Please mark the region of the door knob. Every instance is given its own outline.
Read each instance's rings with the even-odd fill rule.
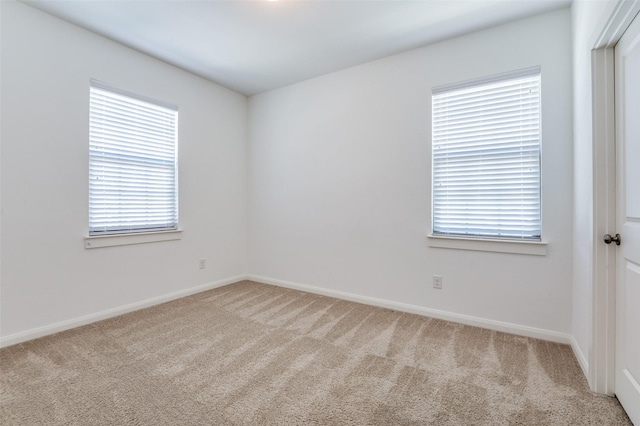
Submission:
[[[611,244],[612,242],[616,242],[614,243],[619,246],[621,243],[621,238],[619,234],[617,234],[614,236],[613,237],[609,234],[605,234],[603,238],[603,239],[606,244]]]

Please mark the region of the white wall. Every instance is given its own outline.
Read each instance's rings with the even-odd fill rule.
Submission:
[[[599,11],[607,2],[575,2],[572,7],[573,51],[574,71],[574,203],[577,207],[574,211],[574,265],[572,334],[588,366],[592,324],[591,309],[592,297],[593,261],[593,182],[591,133],[592,129],[591,108],[591,47],[587,43]]]
[[[1,337],[6,338],[144,300],[246,274],[246,155],[247,99],[236,93],[19,3],[1,2],[1,86],[2,90],[1,159],[2,210],[1,225]],[[179,147],[180,223],[184,231],[182,240],[176,241],[86,250],[82,241],[88,230],[88,99],[90,78],[95,78],[127,90],[179,105]],[[207,269],[198,270],[198,258],[207,258]]]
[[[572,277],[572,195],[571,56],[569,11],[558,11],[440,43],[252,97],[249,122],[245,97],[21,4],[2,2],[1,149],[1,299],[0,336],[4,339],[156,297],[242,276],[247,271],[258,277],[301,284],[562,333],[571,333]],[[426,236],[430,227],[430,87],[534,65],[543,66],[543,239],[550,244],[547,257],[428,248]],[[180,201],[183,238],[178,241],[87,250],[82,247],[87,230],[88,79],[97,78],[127,90],[170,102],[180,106]],[[430,287],[433,273],[444,276],[444,289],[438,292]],[[207,258],[208,269],[198,270],[198,258]],[[246,145],[247,127],[250,134],[249,153]],[[247,239],[250,258],[246,266]]]
[[[618,2],[617,0],[601,0],[597,1],[575,0],[572,5],[574,110],[574,206],[574,236],[573,259],[574,269],[572,301],[573,305],[572,320],[572,333],[579,359],[581,358],[591,386],[595,385],[595,369],[590,364],[594,362],[593,333],[597,324],[593,324],[594,314],[594,292],[606,283],[598,282],[594,268],[596,245],[600,243],[601,235],[594,232],[595,227],[601,227],[605,219],[596,217],[594,170],[594,151],[597,147],[593,134],[592,52]],[[601,382],[597,390],[601,392],[607,389]],[[603,370],[603,359],[598,369]],[[603,324],[605,317],[598,320]],[[605,142],[599,142],[604,146]]]
[[[571,332],[572,274],[572,232],[573,204],[571,38],[570,11],[565,9],[424,47],[249,98],[249,273],[273,281],[285,281],[455,313],[562,333]],[[541,64],[543,76],[543,144],[542,175],[543,239],[550,244],[545,257],[429,248],[426,237],[430,227],[430,90],[434,86],[527,67]],[[431,289],[431,277],[435,274],[443,275],[444,290]]]

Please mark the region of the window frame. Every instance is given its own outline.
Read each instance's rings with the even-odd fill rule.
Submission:
[[[488,251],[492,252],[515,253],[539,255],[545,255],[547,243],[543,241],[542,168],[542,74],[540,65],[527,68],[454,83],[437,86],[432,88],[431,133],[431,213],[430,233],[428,235],[429,246],[454,249]],[[539,77],[538,111],[537,178],[537,191],[539,208],[537,212],[540,235],[531,237],[503,236],[499,235],[499,228],[496,228],[494,233],[489,235],[481,235],[469,233],[437,232],[435,228],[435,214],[436,210],[435,187],[436,179],[434,175],[435,171],[434,134],[435,126],[434,95],[462,90],[532,76]]]
[[[173,121],[168,125],[161,122],[155,130],[170,130],[169,137],[165,134],[160,142],[155,141],[151,148],[164,149],[164,154],[149,155],[143,152],[139,159],[130,156],[130,159],[118,158],[118,155],[126,155],[126,146],[123,153],[116,153],[114,159],[130,166],[138,160],[165,164],[158,169],[143,169],[143,173],[131,171],[127,178],[134,179],[134,184],[144,185],[148,176],[143,176],[150,170],[163,173],[173,179],[170,183],[162,185],[162,190],[168,194],[168,207],[159,211],[167,217],[159,227],[150,222],[148,227],[131,224],[129,229],[112,229],[118,227],[126,227],[126,222],[132,218],[120,214],[112,224],[105,225],[108,229],[100,230],[92,229],[92,215],[100,212],[92,203],[91,197],[95,195],[91,180],[93,175],[89,169],[88,202],[88,235],[85,239],[85,248],[92,248],[180,239],[182,231],[179,226],[179,182],[178,145],[179,135],[178,106],[122,89],[92,78],[89,87],[89,114],[95,114],[94,107],[98,108],[101,104],[94,104],[92,98],[95,94],[95,90],[105,92],[113,97],[106,101],[106,107],[114,107],[109,102],[115,102],[119,96],[141,107],[142,114],[151,112],[165,115]],[[114,130],[123,132],[112,137],[122,137],[125,142],[135,148],[135,141],[127,138],[135,139],[138,129],[131,127],[120,130],[112,123]],[[92,128],[93,124],[89,120],[89,154],[88,163],[89,168],[101,163],[90,153],[96,144],[92,132],[100,127]],[[132,117],[125,113],[117,119],[140,118],[137,112]],[[145,200],[138,207],[143,210],[148,206],[149,200]],[[122,189],[122,183],[118,182],[112,187],[116,190]],[[123,175],[115,174],[116,177],[121,179]],[[120,226],[116,225],[118,221],[122,222]],[[144,108],[147,103],[150,109]],[[120,169],[114,173],[121,173]]]

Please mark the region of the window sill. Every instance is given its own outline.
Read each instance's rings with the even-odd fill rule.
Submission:
[[[427,235],[429,247],[477,251],[505,253],[546,256],[547,252],[547,242],[492,239],[482,239],[459,237],[443,236]]]
[[[172,230],[170,231],[163,231],[143,233],[121,234],[116,234],[100,236],[89,236],[84,238],[85,242],[85,248],[90,249],[117,246],[139,244],[174,240],[178,240],[182,238],[182,230]]]

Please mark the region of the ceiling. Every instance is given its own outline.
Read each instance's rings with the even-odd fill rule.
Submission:
[[[572,0],[380,0],[320,1],[303,0],[257,1],[233,0],[222,1],[100,0],[22,0],[27,4],[184,69],[246,95],[252,95],[439,41],[521,18],[568,6]]]

